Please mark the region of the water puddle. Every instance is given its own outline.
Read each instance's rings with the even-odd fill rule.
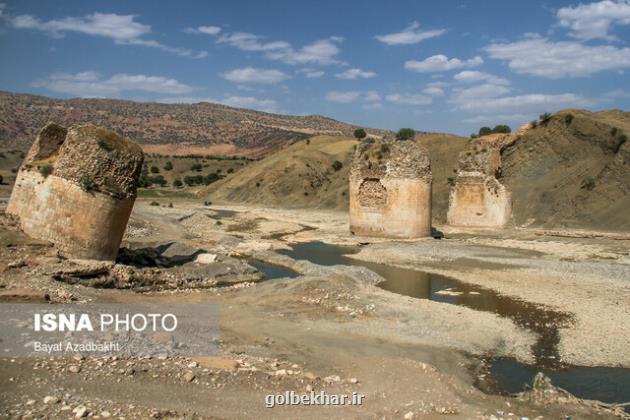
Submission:
[[[346,256],[360,251],[358,247],[333,245],[315,241],[295,244],[290,250],[281,250],[277,252],[295,259],[304,259],[320,265],[352,265],[366,267],[387,279],[377,287],[403,295],[463,306],[476,310],[494,313],[511,319],[518,325],[533,331],[539,336],[531,350],[535,358],[535,365],[531,366],[508,359],[496,359],[491,361],[490,371],[500,390],[511,393],[523,390],[523,385],[529,382],[539,370],[551,377],[555,384],[582,398],[595,399],[607,402],[621,402],[630,401],[630,369],[576,367],[563,365],[558,354],[559,328],[571,322],[571,317],[567,314],[555,311],[527,302],[501,295],[493,290],[462,282],[450,277],[409,269],[352,259]]]
[[[264,274],[266,280],[270,280],[282,278],[294,278],[300,275],[296,272],[287,268],[276,265],[270,264],[266,262],[260,260],[252,259],[247,259],[248,264],[252,266]]]

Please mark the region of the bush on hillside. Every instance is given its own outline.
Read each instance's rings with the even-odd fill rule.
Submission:
[[[414,130],[410,128],[402,128],[397,132],[396,136],[396,140],[406,140],[413,139],[415,136],[415,130]]]
[[[366,137],[367,135],[367,134],[364,129],[360,128],[354,131],[354,137],[360,140]]]

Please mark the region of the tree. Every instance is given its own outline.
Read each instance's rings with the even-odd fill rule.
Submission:
[[[491,134],[492,134],[492,129],[489,127],[485,126],[480,128],[478,133],[481,138],[481,136],[485,136]]]
[[[415,130],[414,130],[410,128],[402,128],[397,132],[396,136],[396,140],[406,140],[413,139],[415,136]]]
[[[511,133],[511,128],[507,125],[496,125],[492,130],[493,133]]]
[[[339,171],[343,167],[343,163],[337,160],[335,160],[332,165],[332,167],[335,172]]]
[[[40,174],[45,178],[52,174],[53,170],[53,168],[51,164],[46,164],[39,168],[39,170]]]
[[[173,186],[178,188],[183,186],[183,184],[181,180],[179,179],[175,179],[173,183]]]
[[[159,168],[155,166],[152,166],[150,169],[151,173],[157,174],[158,172],[159,174]]]
[[[3,182],[3,177],[4,176],[0,175],[0,185],[3,184],[4,180]]]
[[[361,140],[367,136],[367,134],[364,129],[360,128],[354,131],[354,137],[358,139],[359,140]]]
[[[551,120],[552,116],[552,114],[545,112],[539,116],[540,123],[544,125],[548,125],[546,124]]]
[[[164,170],[169,171],[173,169],[173,165],[171,161],[167,161],[164,167]]]
[[[191,166],[191,171],[195,171],[200,172],[202,171],[202,167],[201,163],[196,163],[192,165]]]

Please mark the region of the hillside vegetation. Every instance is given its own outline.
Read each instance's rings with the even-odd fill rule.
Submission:
[[[65,126],[86,122],[112,129],[140,143],[145,151],[164,155],[183,154],[207,154],[260,156],[279,149],[295,141],[319,134],[344,135],[351,136],[355,126],[317,115],[303,116],[279,115],[244,109],[239,109],[211,103],[177,104],[144,103],[110,99],[79,99],[61,100],[40,96],[0,92],[0,147],[27,150],[39,131],[46,123],[52,121]],[[368,129],[369,134],[386,135],[386,130]]]

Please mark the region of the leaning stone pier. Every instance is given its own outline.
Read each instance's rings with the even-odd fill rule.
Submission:
[[[395,238],[415,238],[431,236],[431,207],[432,177],[429,157],[427,151],[414,141],[391,141],[381,140],[373,143],[362,143],[357,146],[350,172],[349,198],[350,202],[350,230],[355,235]]]
[[[115,259],[135,201],[137,185],[143,162],[143,152],[137,144],[120,136],[112,131],[89,124],[72,126],[68,129],[52,123],[41,130],[20,168],[6,212],[15,215],[19,218],[21,229],[31,237],[52,242],[64,256],[72,258],[111,260]]]

